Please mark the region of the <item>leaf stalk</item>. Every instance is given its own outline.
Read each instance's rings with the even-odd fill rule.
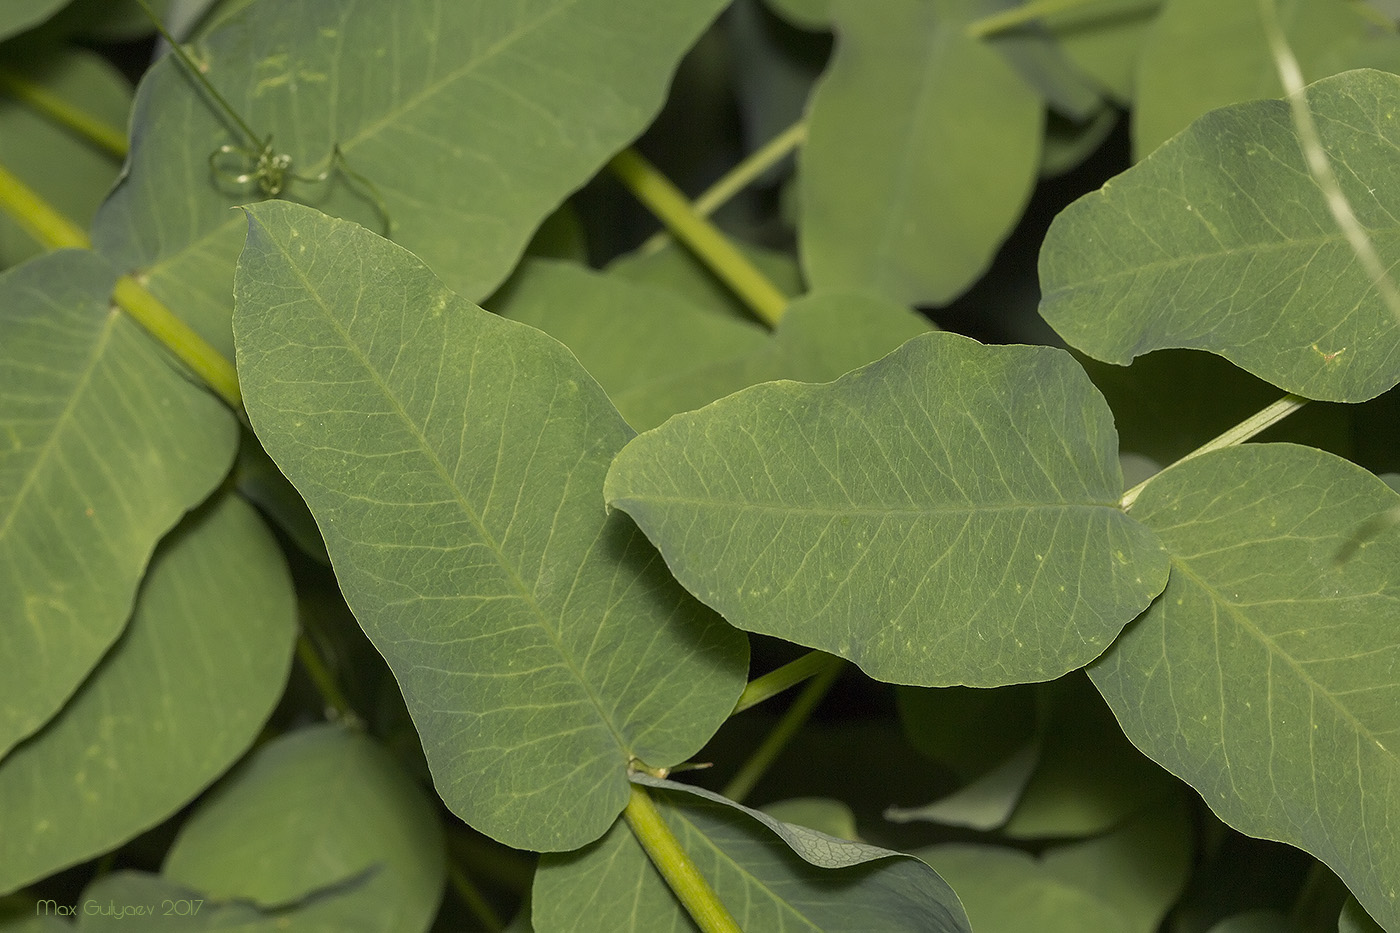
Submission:
[[[742,693],[730,715],[736,715],[824,671],[829,667],[839,669],[842,660],[820,651],[813,651],[795,660],[749,682]]]
[[[724,796],[736,802],[743,802],[780,753],[808,720],[812,712],[834,683],[844,667],[838,659],[827,657],[832,663],[828,664],[815,675],[745,763],[721,792]]]
[[[676,838],[645,789],[631,782],[629,801],[623,813],[625,821],[652,862],[703,933],[743,933],[737,923]]]

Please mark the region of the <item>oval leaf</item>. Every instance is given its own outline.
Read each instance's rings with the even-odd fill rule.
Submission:
[[[0,834],[0,893],[111,849],[172,815],[247,750],[282,693],[291,660],[296,621],[291,582],[278,546],[253,509],[235,497],[225,496],[189,518],[166,539],[152,562],[128,630],[56,718],[0,762],[0,793],[7,831]]]
[[[1041,314],[1068,343],[1101,360],[1122,364],[1154,349],[1179,346],[1209,350],[1285,390],[1314,399],[1355,402],[1369,399],[1400,382],[1400,318],[1384,303],[1307,170],[1287,102],[1255,101],[1211,112],[1129,171],[1068,207],[1053,222],[1040,255]],[[1387,268],[1400,260],[1400,190],[1391,179],[1400,130],[1386,115],[1400,103],[1400,75],[1358,70],[1311,85],[1306,99],[1344,192]]]
[[[444,844],[436,813],[417,786],[386,751],[363,734],[330,724],[291,733],[262,748],[219,786],[183,826],[162,867],[165,878],[202,891],[215,900],[245,900],[265,909],[294,903],[311,894],[365,876],[354,892],[338,900],[338,910],[362,929],[404,933],[427,930],[437,912],[445,877]]]
[[[92,252],[65,251],[42,256],[0,276],[0,756],[49,720],[116,639],[129,618],[138,585],[157,541],[188,509],[206,497],[230,466],[237,441],[237,425],[227,408],[184,376],[141,328],[109,304],[116,273]]]
[[[640,533],[622,515],[606,516],[600,495],[607,465],[633,433],[566,347],[532,328],[491,315],[451,293],[411,254],[361,228],[279,200],[250,208],[249,238],[236,279],[238,362],[250,419],[264,445],[316,515],[347,602],[396,675],[418,728],[439,793],[463,820],[506,844],[542,850],[572,849],[600,836],[626,804],[629,758],[668,768],[698,750],[730,712],[744,683],[748,655],[744,639],[683,593]]]
[[[823,386],[783,382],[757,386],[671,420],[628,445],[610,470],[605,490],[609,503],[628,512],[660,548],[677,580],[740,628],[776,636],[848,658],[880,680],[929,686],[988,686],[1054,678],[1095,658],[1165,584],[1166,559],[1153,535],[1117,508],[1122,486],[1111,414],[1083,372],[1063,350],[1026,347],[987,347],[951,333],[918,336],[882,360]]]
[[[658,809],[700,871],[743,930],[869,931],[873,933],[971,933],[957,896],[932,870],[911,856],[788,824],[697,787],[638,776],[636,781],[649,787]],[[621,820],[601,841],[577,853],[544,856],[533,889],[533,916],[536,933],[635,930],[682,933],[695,927]]]
[[[1400,496],[1365,471],[1328,453],[1287,445],[1248,445],[1196,457],[1153,478],[1133,507],[1133,516],[1156,531],[1171,553],[1172,577],[1165,591],[1089,672],[1131,740],[1156,761],[1194,786],[1222,819],[1246,833],[1299,846],[1328,864],[1383,926],[1400,928],[1400,642],[1395,636],[1400,610],[1400,536],[1392,531],[1362,544],[1345,563],[1336,559],[1360,525],[1400,503]]]
[[[981,0],[837,0],[832,4],[839,40],[835,55],[810,104],[809,136],[800,156],[800,246],[804,271],[814,288],[868,289],[907,304],[947,303],[986,271],[1000,245],[1019,219],[1037,179],[1045,104],[995,48],[966,34],[968,22],[994,8]]]

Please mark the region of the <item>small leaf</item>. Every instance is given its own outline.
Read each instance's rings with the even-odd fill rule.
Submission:
[[[185,521],[162,543],[144,583],[128,630],[59,714],[0,763],[0,792],[7,831],[0,835],[0,892],[11,890],[113,848],[175,813],[243,754],[256,737],[283,690],[290,665],[296,621],[291,581],[276,542],[253,510],[236,497],[223,496]]]
[[[159,538],[218,484],[232,460],[237,440],[237,423],[223,405],[180,372],[141,328],[109,304],[116,273],[90,252],[64,251],[41,256],[0,276],[0,757],[54,714],[113,643],[128,620],[141,577]]]
[[[959,295],[987,269],[1001,244],[1021,215],[1037,178],[1045,105],[994,47],[965,33],[968,23],[989,8],[982,0],[836,0],[833,5],[839,39],[834,57],[810,104],[808,140],[801,151],[799,173],[801,207],[799,237],[803,268],[813,288],[870,290],[904,304],[942,304]]]
[[[1121,365],[1156,348],[1187,347],[1212,351],[1273,384],[1311,399],[1365,401],[1400,382],[1400,319],[1386,306],[1333,217],[1305,165],[1288,104],[1282,101],[1256,101],[1209,113],[1134,168],[1068,207],[1053,222],[1041,253],[1042,315],[1068,343],[1099,359]],[[1400,189],[1389,180],[1400,131],[1386,115],[1400,102],[1400,76],[1359,70],[1321,81],[1309,88],[1307,101],[1344,193],[1387,267],[1400,258]]]
[[[1025,746],[959,790],[932,803],[919,807],[890,807],[885,814],[885,819],[898,823],[920,821],[987,831],[1002,827],[1010,817],[1039,761],[1040,751],[1038,744],[1032,743]]]
[[[244,900],[265,908],[296,902],[310,894],[364,875],[366,880],[339,902],[339,912],[364,929],[401,933],[427,930],[436,915],[445,877],[444,845],[438,817],[419,789],[385,750],[366,736],[338,726],[318,726],[287,734],[261,749],[229,776],[184,824],[163,865],[163,875],[169,880],[203,891],[213,900]]]
[[[1368,542],[1344,565],[1333,557],[1359,523],[1400,503],[1400,496],[1358,466],[1314,449],[1273,444],[1235,447],[1190,459],[1153,478],[1133,507],[1133,516],[1155,530],[1171,553],[1172,571],[1167,589],[1089,672],[1132,741],[1163,766],[1190,783],[1221,818],[1244,833],[1297,845],[1328,864],[1383,926],[1400,926],[1400,677],[1400,645],[1394,635],[1400,612],[1400,537],[1392,533]]]
[[[638,776],[637,782],[648,786],[665,820],[742,929],[757,931],[793,929],[874,933],[971,933],[959,902],[938,876],[913,857],[784,823],[700,788]],[[603,839],[578,853],[544,856],[532,891],[536,933],[636,930],[686,932],[694,927],[621,820]]]
[[[1095,658],[1165,584],[1165,557],[1153,535],[1117,508],[1122,485],[1110,412],[1081,370],[1063,350],[1025,347],[987,347],[955,334],[933,333],[915,338],[887,357],[825,386],[768,382],[673,419],[633,441],[614,461],[604,489],[609,503],[628,512],[656,543],[679,581],[738,627],[787,639],[853,660],[876,679],[909,684],[991,686],[1057,677]]]
[[[634,756],[657,768],[675,765],[699,749],[733,708],[747,672],[747,647],[742,637],[680,590],[644,538],[623,515],[607,516],[600,496],[607,465],[633,433],[567,349],[536,330],[483,311],[448,291],[413,255],[365,230],[284,201],[250,206],[249,236],[237,276],[239,367],[250,419],[264,445],[316,515],[346,600],[400,682],[439,791],[455,814],[508,845],[544,850],[570,849],[599,837],[627,803],[627,765]]]

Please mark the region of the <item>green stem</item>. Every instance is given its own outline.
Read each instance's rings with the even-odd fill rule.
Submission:
[[[1305,405],[1310,400],[1291,394],[1283,397],[1269,406],[1177,460],[1162,471],[1127,491],[1120,501],[1120,507],[1126,510],[1133,504],[1147,484],[1173,467],[1208,452],[1241,444],[1295,412]]]
[[[7,69],[0,68],[0,90],[26,104],[36,112],[69,129],[116,159],[124,159],[128,148],[126,133],[121,129],[113,126],[72,104],[43,86]]]
[[[700,216],[708,217],[770,168],[784,158],[807,139],[807,125],[805,120],[793,124],[762,147],[751,154],[723,176],[694,201],[693,208]],[[663,229],[645,242],[640,250],[644,253],[653,253],[660,249],[670,237]]]
[[[735,715],[758,704],[829,668],[839,668],[842,660],[820,651],[813,651],[748,683],[730,715]]]
[[[116,284],[113,293],[114,302],[125,311],[187,366],[234,410],[242,413],[242,399],[236,369],[230,361],[216,350],[133,277],[124,275]]]
[[[635,150],[627,149],[618,154],[609,164],[610,169],[635,196],[662,221],[674,236],[688,247],[723,281],[732,289],[759,318],[771,327],[776,326],[789,301],[713,224],[697,212],[680,190]]]
[[[332,710],[338,719],[355,722],[358,718],[333,676],[312,643],[307,633],[303,630],[298,637],[296,647],[297,657],[323,700],[327,709]]]
[[[967,36],[976,39],[983,39],[999,33],[1027,25],[1044,18],[1067,12],[1099,6],[1109,9],[1125,6],[1147,6],[1147,3],[1121,2],[1106,3],[1101,0],[1031,0],[1027,3],[971,22],[966,28]]]
[[[31,236],[47,249],[77,248],[88,249],[92,245],[85,231],[53,208],[32,189],[5,168],[0,165],[0,209],[10,216]]]
[[[674,835],[645,789],[632,782],[629,801],[623,814],[625,821],[652,862],[703,933],[742,933],[740,928]]]
[[[724,796],[736,802],[742,802],[766,772],[781,751],[803,726],[817,705],[829,690],[843,669],[841,663],[832,663],[815,676],[780,719],[774,728],[726,786],[722,792]]]
[[[497,933],[505,929],[505,923],[486,899],[480,890],[457,865],[449,861],[447,868],[449,879],[456,893],[487,930]]]

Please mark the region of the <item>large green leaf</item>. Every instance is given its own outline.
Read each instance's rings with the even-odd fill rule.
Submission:
[[[440,794],[463,820],[507,844],[543,850],[570,849],[599,837],[626,804],[628,759],[669,767],[698,750],[728,714],[744,682],[747,649],[743,639],[679,590],[646,540],[622,515],[606,516],[600,493],[607,465],[632,434],[597,385],[563,346],[532,328],[488,314],[447,290],[415,256],[353,225],[280,200],[250,207],[250,233],[236,279],[238,359],[250,419],[270,454],[303,495],[317,518],[347,601],[403,686]]]
[[[909,684],[988,686],[1053,678],[1094,659],[1165,584],[1166,559],[1153,535],[1116,506],[1122,490],[1111,414],[1082,371],[1065,352],[1049,348],[989,347],[953,334],[933,333],[915,338],[887,357],[825,386],[768,382],[673,419],[633,441],[614,462],[605,489],[609,503],[630,513],[659,547],[677,580],[740,628],[783,638],[849,658],[877,679]]]
[[[40,23],[65,4],[68,0],[7,0],[0,8],[0,40],[28,29]]]
[[[845,931],[849,933],[971,933],[960,903],[942,879],[913,857],[784,823],[697,787],[639,777],[652,795],[665,820],[742,929],[756,931]],[[637,930],[681,933],[695,928],[624,823],[620,820],[605,838],[579,852],[543,857],[533,889],[533,920],[537,933]]]
[[[0,76],[0,161],[65,216],[86,227],[118,176],[121,161],[3,92],[4,79]],[[131,102],[131,88],[118,70],[96,54],[68,48],[34,61],[5,61],[0,66],[72,106],[100,119],[114,128],[124,131]],[[0,268],[40,253],[44,248],[7,216],[0,216]]]
[[[905,340],[930,329],[924,318],[885,299],[856,293],[815,293],[793,301],[771,337],[760,326],[701,310],[670,289],[632,283],[615,274],[598,274],[570,264],[533,262],[523,266],[510,291],[493,309],[544,331],[568,346],[600,384],[629,423],[639,432],[656,426],[676,412],[694,409],[749,385],[780,378],[825,382],[887,354]]]
[[[383,748],[361,733],[330,724],[291,733],[264,747],[222,783],[183,826],[163,865],[163,876],[220,900],[244,899],[265,908],[289,903],[367,873],[353,894],[336,900],[338,912],[368,929],[393,933],[426,931],[437,911],[445,879],[444,844],[437,815],[415,783]]]
[[[1249,100],[1283,96],[1278,67],[1267,41],[1259,0],[1165,0],[1143,41],[1136,74],[1132,132],[1135,156],[1140,159],[1209,110]],[[1277,16],[1306,80],[1317,80],[1352,66],[1361,53],[1363,39],[1378,31],[1360,5],[1329,0],[1276,0]]]
[[[312,177],[332,166],[331,151],[338,144],[352,170],[375,184],[391,215],[393,238],[416,252],[466,298],[481,299],[504,279],[540,222],[650,122],[662,101],[672,68],[724,2],[719,0],[537,0],[503,5],[496,0],[277,0],[251,4],[221,24],[196,50],[209,80],[258,133],[273,133],[276,152],[292,155],[296,172]],[[150,70],[137,95],[129,173],[96,219],[93,240],[122,269],[146,269],[150,288],[218,347],[229,351],[230,282],[244,223],[229,207],[262,197],[255,189],[212,176],[207,158],[221,145],[245,145],[171,58]],[[382,223],[368,191],[343,173],[320,185],[291,182],[284,194],[378,229]],[[219,163],[242,172],[237,155],[229,154]]]
[[[1169,800],[1153,805],[1110,833],[1091,840],[1051,848],[1036,857],[1022,851],[989,845],[951,844],[920,850],[916,854],[941,874],[959,894],[978,933],[1021,933],[1030,929],[1047,933],[1077,933],[1086,929],[1101,933],[1154,933],[1185,884],[1192,863],[1188,811],[1178,792]]]
[[[1023,211],[1037,178],[1044,119],[1044,103],[993,47],[966,34],[968,22],[991,9],[985,0],[835,0],[833,8],[839,40],[834,58],[810,105],[808,139],[800,156],[800,243],[803,267],[812,286],[825,289],[871,289],[907,304],[945,303],[961,293],[984,272]]]
[[[1400,644],[1394,626],[1400,615],[1400,537],[1392,532],[1370,540],[1342,564],[1336,559],[1358,525],[1396,505],[1400,497],[1368,472],[1329,454],[1292,445],[1254,445],[1202,455],[1154,477],[1133,507],[1133,516],[1155,530],[1171,553],[1172,573],[1166,590],[1089,671],[1131,740],[1163,766],[1192,784],[1217,814],[1243,832],[1300,846],[1329,865],[1384,927],[1400,927]]]
[[[1043,315],[1068,343],[1099,359],[1121,364],[1159,347],[1190,347],[1213,351],[1271,383],[1310,398],[1339,401],[1367,400],[1400,382],[1400,318],[1386,306],[1306,169],[1288,104],[1282,101],[1256,101],[1212,112],[1117,179],[1071,205],[1052,224],[1040,256]],[[1311,85],[1306,99],[1343,191],[1387,267],[1400,259],[1400,188],[1392,176],[1400,130],[1385,114],[1400,102],[1400,75],[1356,70]]]
[[[363,910],[363,900],[357,900],[365,885],[362,879],[317,891],[298,902],[267,909],[245,899],[223,900],[157,875],[133,871],[118,871],[100,876],[82,892],[82,899],[72,907],[79,920],[76,929],[82,933],[124,933],[137,928],[143,933],[328,933],[377,933],[374,917]]]
[[[169,817],[209,784],[249,747],[281,694],[290,665],[296,620],[290,579],[276,543],[252,508],[233,496],[225,496],[188,519],[163,542],[151,566],[126,633],[59,714],[0,763],[0,791],[6,829],[0,836],[0,891],[8,891],[110,849]]]
[[[128,618],[141,576],[159,537],[214,487],[231,463],[237,438],[236,423],[225,407],[179,372],[142,330],[108,303],[116,275],[97,255],[67,250],[40,257],[0,276],[0,756],[51,717],[114,641]]]

